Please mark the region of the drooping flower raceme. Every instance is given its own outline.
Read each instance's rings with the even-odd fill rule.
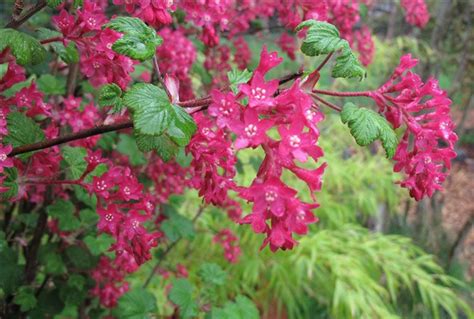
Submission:
[[[397,149],[394,159],[397,162],[393,170],[403,172],[407,175],[405,180],[401,182],[401,186],[409,189],[411,196],[418,200],[426,196],[432,196],[435,190],[441,189],[442,182],[446,179],[447,173],[450,168],[450,161],[456,156],[454,145],[457,140],[457,136],[454,131],[454,125],[450,116],[450,110],[451,100],[447,97],[447,93],[440,88],[437,80],[431,78],[425,83],[421,80],[420,76],[410,71],[418,62],[408,54],[402,57],[398,66],[389,81],[377,90],[371,93],[372,98],[376,101],[381,111],[396,129],[404,123],[407,129]]]

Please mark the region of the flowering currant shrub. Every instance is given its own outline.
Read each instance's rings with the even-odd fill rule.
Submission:
[[[337,111],[359,145],[364,146],[380,140],[388,158],[394,158],[394,171],[404,173],[401,183],[417,201],[441,188],[454,154],[456,138],[449,113],[451,101],[433,78],[424,82],[412,69],[418,61],[406,54],[387,83],[369,92],[340,92],[317,89],[322,68],[329,68],[331,77],[361,80],[368,76],[364,68],[373,59],[374,47],[370,30],[360,19],[361,6],[371,6],[370,1],[228,1],[120,1],[73,1],[47,0],[23,11],[0,31],[0,193],[4,215],[0,235],[1,266],[10,273],[0,278],[0,286],[10,304],[3,310],[6,315],[21,311],[34,316],[51,315],[55,312],[43,305],[50,299],[60,300],[59,313],[65,305],[77,307],[78,311],[98,312],[100,308],[116,308],[120,297],[127,306],[146,312],[154,311],[154,297],[139,289],[131,291],[126,278],[152,258],[152,249],[158,246],[162,258],[181,239],[194,238],[193,224],[206,205],[218,207],[234,222],[262,235],[262,249],[287,250],[298,244],[297,237],[308,232],[309,225],[317,222],[317,192],[321,190],[326,163],[318,140],[325,137],[318,127],[325,117],[325,109]],[[184,317],[192,317],[198,310],[209,311],[209,306],[188,301],[187,270],[181,264],[170,270],[157,265],[150,276],[179,277],[170,287],[168,297]],[[255,68],[249,68],[253,55],[245,36],[266,30],[254,21],[265,23],[277,20],[284,29],[276,43],[287,56],[283,57],[263,45]],[[240,255],[239,238],[231,229],[216,229],[212,241],[221,248],[224,259],[237,264]],[[193,221],[183,217],[172,204],[172,196],[195,188],[203,202]],[[264,156],[250,185],[238,184],[239,152],[262,152]],[[271,75],[286,58],[295,60],[299,51],[310,58],[320,56],[320,65],[278,78]],[[409,23],[424,26],[429,17],[423,1],[401,1]],[[48,5],[52,14],[49,25],[29,33],[18,30],[22,23]],[[373,101],[373,108],[347,103],[343,108],[328,101],[327,97],[363,97]],[[306,184],[312,196],[303,202],[301,191],[282,177],[288,172]],[[202,270],[205,279],[220,272],[211,266]],[[243,308],[249,301],[240,296],[234,302]],[[59,296],[43,293],[56,285]],[[122,303],[113,315],[121,318]],[[133,303],[136,298],[146,303],[143,307]],[[245,201],[251,209],[241,209]],[[196,84],[196,73],[203,81]]]

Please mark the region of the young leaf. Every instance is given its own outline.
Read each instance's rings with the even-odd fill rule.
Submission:
[[[230,70],[227,74],[229,81],[229,85],[234,94],[238,93],[238,88],[239,84],[247,83],[251,78],[252,76],[252,72],[248,71],[247,69],[241,70],[235,69]]]
[[[347,123],[351,133],[359,146],[366,146],[378,139],[380,139],[385,150],[387,158],[392,158],[398,144],[398,140],[394,131],[386,119],[374,111],[366,108],[360,108],[351,103],[347,103],[344,107],[341,113],[341,119],[343,123]]]
[[[58,200],[53,204],[47,207],[47,214],[53,218],[58,219],[59,223],[59,228],[63,231],[72,231],[78,229],[80,226],[80,222],[77,217],[75,217],[74,213],[75,209],[73,204],[71,202],[63,200]]]
[[[11,50],[11,52],[16,58],[17,63],[21,65],[32,64],[38,64],[42,62],[46,56],[46,50],[40,43],[40,42],[31,36],[21,32],[12,29],[6,28],[8,29],[0,29],[0,52],[4,50],[8,46]]]
[[[192,293],[194,288],[190,282],[186,279],[177,279],[172,282],[172,287],[168,296],[171,301],[178,306],[180,310],[180,314],[182,318],[189,318],[196,317],[198,313],[198,305],[193,299]]]
[[[323,54],[327,54],[339,50],[343,46],[346,41],[340,38],[339,32],[335,26],[329,23],[315,20],[307,20],[299,24],[296,29],[296,32],[304,28],[308,27],[307,34],[305,39],[301,47],[301,51],[308,56],[317,56]]]
[[[50,44],[53,49],[60,57],[66,64],[77,63],[79,60],[79,53],[76,44],[73,42],[69,42],[69,44],[65,47],[62,43],[58,42],[54,42]]]
[[[111,106],[117,106],[121,109],[122,101],[121,97],[122,95],[122,91],[120,87],[114,83],[113,83],[102,86],[102,87],[99,94],[98,103],[100,107]]]
[[[128,156],[131,166],[137,166],[146,164],[147,162],[142,152],[140,152],[135,139],[131,136],[126,134],[119,134],[119,141],[117,145],[117,151]]]
[[[161,225],[161,229],[165,234],[169,241],[174,242],[181,238],[191,239],[195,236],[195,232],[194,227],[191,221],[187,218],[181,215],[177,212],[171,206],[167,206],[168,209],[164,212],[168,217]]]
[[[9,134],[4,138],[4,144],[10,144],[14,147],[18,147],[23,145],[30,144],[42,141],[45,137],[44,133],[41,129],[36,122],[22,113],[18,112],[10,112],[7,117],[7,126]],[[26,157],[32,154],[28,153],[23,155]]]
[[[224,284],[227,276],[227,273],[218,265],[214,263],[205,263],[201,265],[201,266],[198,274],[205,283],[219,286]]]
[[[11,248],[5,243],[0,244],[0,289],[7,295],[15,291],[15,290],[21,283],[23,272],[22,266],[18,265],[17,253]],[[0,239],[0,243],[3,241]]]
[[[62,155],[65,162],[67,166],[69,173],[73,179],[78,179],[82,175],[85,170],[87,166],[87,162],[84,160],[87,155],[87,150],[82,147],[76,147],[64,146],[61,150]]]
[[[362,79],[366,76],[366,72],[356,56],[353,53],[350,48],[348,43],[346,43],[343,48],[341,54],[336,59],[336,63],[332,71],[332,76],[335,78],[341,77],[344,78],[352,78],[357,77]]]
[[[84,238],[84,242],[89,249],[92,255],[97,256],[105,252],[109,249],[111,244],[115,241],[110,235],[104,233],[95,237],[93,236],[88,236]]]
[[[169,136],[165,134],[159,136],[155,136],[140,134],[135,134],[136,139],[136,143],[138,147],[141,151],[146,152],[153,150],[156,150],[157,154],[166,162],[170,160],[175,157],[179,150],[179,146],[171,140]]]
[[[140,319],[149,318],[149,314],[157,310],[156,300],[155,296],[151,293],[142,288],[136,288],[129,291],[121,297],[118,302],[118,306],[113,310],[112,314],[119,319]]]
[[[64,95],[66,91],[66,81],[58,78],[50,74],[45,74],[40,77],[37,81],[38,87],[41,91],[48,95]]]
[[[0,80],[2,79],[8,70],[8,63],[4,63],[0,64]]]
[[[189,142],[197,127],[192,117],[182,108],[176,105],[172,105],[172,109],[174,112],[173,118],[167,131],[166,132],[173,142],[180,146],[186,146]]]
[[[16,305],[19,305],[22,312],[26,312],[32,309],[36,306],[37,302],[34,292],[33,288],[27,286],[23,286],[21,287],[20,287],[13,301]]]
[[[136,130],[143,134],[158,136],[164,133],[164,131],[168,128],[173,116],[172,106],[165,91],[152,84],[139,83],[135,85],[129,90],[128,90],[123,99],[124,104],[132,111],[133,121],[135,130]]]
[[[307,20],[298,25],[296,29],[298,31],[304,28],[308,27],[306,37],[301,47],[301,51],[308,56],[317,56],[323,54],[327,54],[341,50],[341,55],[336,59],[336,63],[332,71],[332,76],[336,78],[340,77],[347,78],[359,77],[361,80],[366,74],[365,70],[360,63],[357,58],[353,53],[347,41],[340,38],[339,32],[335,26],[326,22],[311,20]]]
[[[161,45],[162,41],[162,38],[156,34],[155,30],[146,25],[143,21],[138,18],[126,17],[117,17],[104,26],[122,33],[124,35],[113,44],[112,49],[118,53],[129,57],[136,60],[145,61],[152,58],[155,54],[157,46]]]
[[[18,191],[18,186],[17,182],[18,174],[17,169],[14,167],[10,168],[5,168],[4,171],[5,178],[3,181],[2,187],[8,188],[8,190],[4,192],[0,193],[0,198],[4,200],[9,199],[17,195]]]
[[[46,1],[48,6],[54,9],[55,8],[64,1],[62,0],[48,0]]]

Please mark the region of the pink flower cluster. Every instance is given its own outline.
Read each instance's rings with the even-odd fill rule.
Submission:
[[[405,17],[406,21],[410,24],[422,28],[429,22],[430,16],[427,6],[424,0],[401,0],[400,3],[401,6],[404,10],[406,14]]]
[[[196,50],[192,42],[186,37],[185,30],[183,29],[172,30],[171,28],[164,28],[159,31],[160,36],[163,38],[163,44],[157,48],[157,54],[160,70],[165,74],[171,75],[178,79],[180,83],[179,88],[179,93],[180,99],[192,99],[194,95],[192,88],[192,82],[189,74],[196,59]]]
[[[238,192],[239,196],[254,204],[252,213],[244,217],[240,222],[252,225],[255,232],[267,234],[263,247],[269,243],[272,250],[292,248],[296,242],[293,238],[293,233],[306,234],[308,225],[317,221],[311,210],[318,205],[304,203],[297,196],[297,191],[286,185],[281,179],[282,170],[286,168],[307,184],[312,192],[317,191],[321,188],[321,180],[325,164],[314,170],[309,170],[296,165],[311,160],[317,161],[324,153],[316,144],[320,133],[316,124],[323,119],[322,113],[316,108],[311,98],[300,88],[300,82],[296,81],[292,87],[281,91],[275,96],[279,84],[277,80],[266,81],[264,77],[267,72],[281,63],[282,59],[278,57],[276,52],[268,53],[265,47],[261,54],[260,62],[250,82],[240,85],[240,91],[236,96],[232,92],[224,93],[216,90],[212,92],[212,103],[209,108],[209,115],[215,118],[213,122],[201,115],[197,117],[199,130],[188,147],[195,159],[192,164],[195,178],[194,186],[207,201],[218,204],[226,201],[228,189]],[[265,158],[261,164],[255,179],[250,187],[236,186],[232,179],[235,174],[235,152],[242,149],[262,147],[265,153]],[[267,133],[273,127],[277,128],[279,139],[270,138]],[[244,98],[249,99],[246,107],[241,103]],[[233,133],[236,137],[233,143],[230,137]],[[218,166],[222,168],[219,174]]]
[[[237,263],[239,258],[241,254],[241,250],[239,246],[239,238],[229,229],[222,229],[219,233],[214,236],[213,242],[221,245],[224,250],[224,255],[227,260],[231,263]]]
[[[124,89],[131,80],[130,73],[134,70],[133,66],[134,62],[129,58],[115,53],[112,49],[112,44],[121,37],[119,33],[109,29],[102,29],[103,24],[108,21],[104,13],[105,7],[89,0],[85,0],[83,5],[74,16],[63,8],[58,16],[53,16],[52,21],[63,35],[63,41],[65,45],[72,41],[78,46],[80,53],[80,68],[82,73],[89,78],[91,84],[97,87],[107,83],[115,83]]]
[[[113,0],[114,5],[125,5],[126,11],[134,16],[139,18],[151,25],[156,26],[166,25],[171,23],[172,19],[171,15],[169,11],[173,11],[176,7],[173,0]]]
[[[424,84],[420,76],[410,71],[418,62],[408,54],[402,57],[398,66],[389,81],[376,91],[371,93],[371,97],[375,100],[379,107],[394,128],[400,127],[404,122],[407,129],[397,149],[394,159],[397,162],[393,170],[406,173],[406,178],[401,182],[401,186],[409,189],[411,196],[418,200],[426,196],[432,196],[435,191],[442,189],[441,185],[446,178],[450,165],[450,161],[456,156],[454,145],[457,140],[457,136],[454,131],[454,125],[449,114],[450,110],[451,100],[447,97],[447,93],[440,88],[437,80],[431,78]]]

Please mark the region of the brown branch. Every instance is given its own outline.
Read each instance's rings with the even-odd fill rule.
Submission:
[[[69,134],[52,139],[36,143],[15,147],[8,156],[11,157],[21,154],[39,150],[62,144],[72,141],[106,133],[108,132],[120,130],[133,127],[133,123],[130,119],[123,122],[106,125],[102,125],[74,133]],[[182,107],[189,108],[188,113],[193,114],[197,112],[205,110],[211,104],[212,100],[209,96],[203,98],[180,102],[177,104]],[[280,83],[284,83],[297,78],[303,74],[299,72],[280,79]]]
[[[109,125],[103,125],[97,126],[93,128],[84,130],[76,133],[69,134],[52,139],[32,144],[24,145],[13,149],[9,156],[10,157],[20,154],[43,149],[47,148],[72,141],[89,137],[109,132],[133,127],[133,124],[131,120],[113,124]]]
[[[12,17],[12,19],[5,26],[5,28],[10,28],[15,29],[22,25],[25,22],[35,14],[41,10],[47,5],[46,0],[38,0],[36,4],[29,8],[24,14],[19,17]]]

